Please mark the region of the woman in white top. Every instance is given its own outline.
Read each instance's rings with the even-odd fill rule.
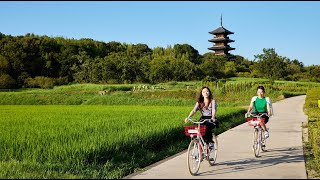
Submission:
[[[205,86],[206,87],[202,87],[197,102],[187,118],[186,117],[185,122],[188,122],[188,118],[192,117],[199,109],[201,113],[201,116],[200,121],[206,119],[211,119],[212,121],[217,123],[216,120],[216,109],[217,111],[216,102],[214,98],[213,100],[212,94],[209,88]],[[212,129],[214,128],[214,124],[213,124],[209,122],[205,122],[204,125],[208,126],[205,134],[204,139],[206,143],[213,143],[212,138]]]

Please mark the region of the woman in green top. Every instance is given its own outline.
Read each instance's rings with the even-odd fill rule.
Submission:
[[[246,114],[246,118],[250,111],[252,115],[253,114],[267,113],[269,115],[264,115],[261,117],[265,118],[265,123],[262,127],[265,137],[267,138],[269,137],[269,133],[267,129],[265,124],[267,124],[270,116],[272,115],[272,104],[270,98],[264,96],[265,92],[265,90],[263,86],[258,86],[257,89],[257,96],[252,97],[250,105]],[[251,111],[252,109],[252,113]]]

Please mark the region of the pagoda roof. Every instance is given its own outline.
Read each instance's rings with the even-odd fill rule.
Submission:
[[[221,42],[225,41],[229,42],[233,42],[235,41],[228,38],[215,38],[207,41],[212,42]]]
[[[211,34],[234,34],[234,32],[232,32],[226,29],[222,26],[218,28],[213,31],[209,32]]]
[[[225,46],[214,46],[210,48],[207,49],[212,50],[234,50],[236,49],[231,47]]]

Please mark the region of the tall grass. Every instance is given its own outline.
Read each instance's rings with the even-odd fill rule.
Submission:
[[[252,96],[256,95],[256,87],[259,85],[264,85],[266,90],[266,96],[269,96],[274,102],[288,97],[305,94],[309,88],[313,87],[320,86],[320,83],[315,83],[311,85],[306,83],[290,82],[287,84],[274,82],[267,80],[255,80],[257,79],[247,80],[234,80],[223,82],[171,82],[148,86],[154,86],[165,87],[162,89],[143,89],[132,91],[136,87],[141,86],[141,84],[117,85],[77,84],[72,85],[55,87],[52,89],[30,89],[14,92],[0,92],[0,104],[7,105],[84,105],[88,104],[93,105],[97,104],[110,105],[123,104],[130,105],[137,105],[141,104],[146,105],[159,105],[182,106],[187,106],[196,99],[202,86],[209,86],[212,91],[214,97],[221,106],[242,106],[248,104]],[[106,90],[106,94],[102,96],[97,92]]]

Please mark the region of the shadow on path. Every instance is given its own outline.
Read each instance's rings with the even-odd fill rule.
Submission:
[[[231,161],[219,162],[212,167],[216,167],[213,170],[207,171],[201,173],[200,172],[198,176],[203,176],[221,174],[232,173],[240,171],[252,171],[252,170],[284,163],[289,163],[304,162],[304,157],[305,156],[301,155],[302,147],[286,147],[282,148],[270,149],[268,151],[264,152],[262,152],[262,156],[257,158],[252,158],[233,160]],[[254,156],[253,153],[252,151],[252,156]]]

